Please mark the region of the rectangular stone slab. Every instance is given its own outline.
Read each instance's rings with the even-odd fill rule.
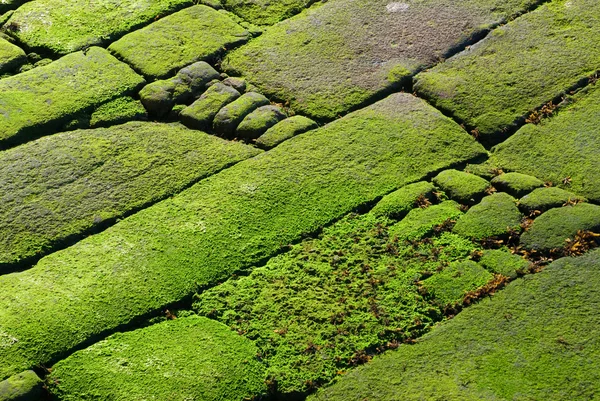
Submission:
[[[456,2],[429,0],[414,2],[391,2],[387,0],[341,0],[328,2],[269,28],[259,37],[229,54],[222,65],[227,72],[242,75],[262,90],[264,94],[290,103],[294,111],[319,119],[331,119],[358,107],[373,98],[399,88],[410,76],[442,59],[459,47],[479,36],[486,30],[531,7],[539,0],[471,0]]]
[[[396,94],[323,127],[288,140],[272,150],[242,162],[202,181],[176,196],[136,213],[101,233],[87,238],[71,247],[42,258],[35,267],[23,272],[0,276],[0,379],[34,365],[54,360],[84,342],[192,294],[199,288],[213,285],[227,278],[233,273],[262,262],[292,242],[356,208],[408,183],[420,180],[438,170],[485,155],[485,149],[456,124],[420,99],[408,94]]]
[[[11,31],[19,40],[33,50],[44,53],[66,54],[92,46],[99,46],[107,44],[129,32],[185,7],[193,4],[193,0],[96,0],[92,1],[84,0],[36,0],[25,4],[18,8],[11,17],[8,24],[13,24]]]
[[[24,51],[18,47],[4,39],[0,35],[0,74],[6,73],[16,69],[21,65],[27,61],[26,55]]]
[[[116,97],[132,92],[145,83],[144,79],[138,75],[127,65],[119,61],[102,48],[92,47],[85,52],[78,52],[67,55],[48,65],[0,80],[0,148],[28,139],[33,136],[45,134],[65,123],[71,117],[77,113],[101,104]]]
[[[560,96],[600,69],[600,5],[597,0],[554,0],[494,31],[483,41],[447,61],[417,76],[415,88],[418,94],[429,100],[437,107],[453,115],[469,126],[478,130],[482,140],[497,143],[507,137],[505,131],[524,121],[531,111]]]
[[[128,63],[145,76],[155,78],[163,78],[188,65],[201,60],[209,60],[226,49],[245,42],[249,39],[249,32],[240,26],[227,15],[204,5],[196,5],[159,20],[146,27],[125,36],[110,46],[109,50]]]
[[[44,255],[69,240],[89,231],[98,226],[105,227],[116,219],[180,191],[201,179],[235,163],[261,153],[255,148],[234,142],[229,142],[201,132],[190,130],[178,124],[164,124],[144,122],[131,122],[123,125],[92,130],[79,130],[49,136],[0,153],[0,267],[0,271],[25,260]]]

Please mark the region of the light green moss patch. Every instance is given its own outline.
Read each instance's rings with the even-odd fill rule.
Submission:
[[[26,140],[30,137],[47,133],[72,119],[76,114],[133,91],[143,84],[144,80],[126,65],[112,56],[104,49],[92,47],[86,53],[78,52],[65,56],[46,66],[0,80],[0,116],[0,147],[17,142]]]
[[[513,173],[506,173],[495,177],[491,180],[491,184],[497,189],[501,191],[506,192],[515,197],[521,197],[537,188],[543,187],[545,182],[535,177],[519,173],[511,172]]]
[[[141,102],[130,97],[126,96],[115,99],[104,104],[95,109],[90,118],[90,127],[94,128],[118,124],[133,120],[145,120],[147,117],[146,111]]]
[[[111,44],[109,50],[128,63],[145,76],[155,78],[163,78],[192,63],[202,60],[210,60],[226,48],[230,48],[245,42],[249,37],[248,31],[240,26],[225,14],[203,5],[195,5],[159,20],[146,27],[126,35],[118,41]]]
[[[23,64],[27,62],[27,58],[24,51],[18,47],[8,41],[4,39],[0,36],[0,74],[13,71]]]
[[[285,119],[286,120],[281,121],[270,128],[256,140],[257,147],[258,146],[265,149],[269,149],[290,138],[310,130],[318,128],[318,124],[312,120],[306,117],[298,115],[296,115]]]
[[[478,262],[479,264],[492,273],[499,274],[513,279],[516,278],[518,274],[526,272],[530,264],[530,262],[518,255],[512,254],[505,250],[497,249],[483,250],[483,254]]]
[[[194,316],[173,320],[130,332],[116,334],[72,355],[56,364],[47,380],[50,391],[58,400],[70,401],[93,398],[98,401],[128,400],[132,401],[145,399],[179,401],[197,400],[218,401],[223,400],[242,401],[263,395],[268,391],[264,382],[264,367],[257,359],[258,350],[252,342],[238,335],[223,324],[204,318]]]
[[[44,398],[44,394],[42,388],[42,381],[35,372],[30,370],[15,375],[3,381],[0,381],[0,401],[36,401]]]
[[[33,268],[23,272],[0,276],[0,340],[9,344],[0,348],[0,379],[31,366],[53,360],[84,341],[192,294],[201,286],[213,285],[235,272],[261,262],[294,241],[358,207],[402,186],[422,179],[431,173],[481,156],[486,151],[456,124],[420,99],[408,94],[396,94],[323,127],[288,140],[272,150],[240,163],[204,180],[178,195],[139,212],[97,235],[91,236],[71,247],[45,257]]]
[[[573,206],[568,206],[561,208],[551,209],[536,218],[529,230],[521,236],[521,244],[524,248],[545,251],[562,248],[567,245],[566,240],[569,239],[573,240],[579,230],[588,230],[593,232],[600,233],[600,206],[584,203]]]
[[[426,206],[425,202],[419,206],[418,201],[421,200],[433,201],[435,188],[431,183],[424,181],[408,185],[383,197],[373,208],[370,213],[376,216],[381,217],[385,216],[394,219],[401,219],[412,209],[422,206]]]
[[[223,5],[228,9],[250,22],[259,25],[271,25],[290,17],[316,1],[314,0],[252,0],[248,1],[242,0],[223,0]]]
[[[347,401],[397,401],[439,400],[452,401],[543,400],[566,401],[597,398],[600,393],[600,316],[597,312],[600,307],[600,251],[594,251],[579,258],[567,258],[556,261],[541,272],[513,282],[505,289],[467,309],[427,334],[414,345],[404,345],[343,376],[337,383],[313,396],[308,400]]]
[[[470,38],[535,4],[538,0],[470,0],[451,4],[433,0],[404,3],[381,0],[351,0],[347,1],[330,1],[266,29],[262,36],[229,54],[222,65],[226,70],[245,77],[269,97],[288,101],[296,112],[318,119],[331,119],[358,107],[374,97],[399,88],[411,75],[426,67],[436,63],[447,54]]]
[[[543,212],[549,209],[560,207],[570,202],[579,202],[586,201],[586,199],[573,193],[557,187],[549,187],[545,188],[539,188],[533,191],[519,200],[519,206],[530,212],[537,210]]]
[[[390,235],[394,235],[400,240],[415,240],[420,238],[433,231],[436,226],[440,226],[449,220],[454,220],[461,216],[462,212],[460,211],[459,204],[453,201],[445,201],[439,204],[425,208],[419,208],[413,209],[397,224],[390,230]]]
[[[522,216],[516,205],[516,199],[505,193],[497,193],[483,198],[481,202],[470,209],[464,216],[459,219],[454,227],[453,232],[465,237],[478,240],[481,240],[492,237],[504,236],[514,231],[521,231],[520,225]]]
[[[476,203],[484,194],[490,183],[484,179],[476,175],[452,169],[440,172],[432,181],[445,192],[448,197],[461,203],[466,204]]]
[[[600,203],[600,160],[598,156],[600,152],[600,86],[596,85],[575,96],[571,105],[560,110],[556,116],[546,119],[537,125],[527,124],[505,142],[495,147],[488,164],[508,171],[514,171],[535,176],[545,181],[549,181],[558,186]]]
[[[132,122],[110,128],[69,132],[46,137],[0,153],[0,234],[0,273],[3,267],[47,253],[67,239],[109,222],[180,191],[193,183],[230,165],[258,154],[259,150],[237,143],[228,142],[201,132],[189,130],[182,126],[156,123]]]
[[[37,0],[25,4],[18,8],[11,17],[8,23],[14,24],[15,28],[12,32],[21,42],[25,43],[28,47],[37,51],[65,54],[80,50],[89,46],[101,46],[117,39],[127,32],[134,30],[156,19],[169,14],[183,7],[193,4],[193,0],[124,0],[120,1],[106,0],[87,1],[77,0]],[[145,47],[149,45],[145,42],[140,42]]]
[[[415,88],[418,93],[431,101],[436,107],[448,111],[467,124],[477,128],[483,140],[497,142],[505,136],[501,132],[520,122],[533,110],[562,95],[581,80],[588,77],[597,71],[600,65],[600,42],[594,39],[600,36],[600,10],[595,0],[554,0],[490,33],[486,39],[444,63],[438,65],[429,71],[418,75]]]

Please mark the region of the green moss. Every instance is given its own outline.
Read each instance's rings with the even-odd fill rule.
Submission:
[[[58,400],[71,401],[85,399],[93,399],[99,401],[150,399],[180,401],[196,399],[211,401],[226,400],[241,401],[264,395],[267,391],[263,378],[264,367],[257,359],[257,348],[252,342],[236,334],[220,323],[201,317],[185,317],[130,332],[116,334],[81,351],[77,352],[56,364],[47,380],[50,391]]]
[[[83,342],[190,295],[199,287],[212,285],[229,277],[233,273],[263,261],[294,241],[360,206],[409,183],[421,180],[432,172],[482,156],[486,151],[456,124],[423,101],[411,95],[399,93],[316,130],[286,141],[274,149],[242,162],[204,180],[178,195],[137,213],[97,235],[91,236],[66,249],[43,258],[35,267],[19,273],[0,276],[0,340],[7,345],[0,347],[0,379],[36,364],[54,360]]]
[[[288,101],[296,112],[320,120],[333,119],[370,101],[376,97],[397,89],[413,74],[433,64],[466,41],[511,16],[524,11],[538,0],[469,0],[454,4],[431,0],[412,2],[407,9],[399,9],[390,0],[355,0],[351,1],[330,1],[265,29],[262,35],[244,46],[228,54],[223,64],[226,71],[245,77],[269,97]]]
[[[235,132],[237,127],[244,119],[247,116],[260,107],[267,105],[270,103],[268,99],[260,93],[254,92],[247,92],[232,102],[224,106],[215,116],[213,120],[213,130],[219,135],[232,137]]]
[[[277,124],[279,122],[286,118],[286,116],[283,109],[278,106],[272,105],[258,107],[258,108],[247,115],[240,123],[237,127],[234,135],[239,138],[254,139],[258,138],[270,128]]]
[[[249,37],[249,33],[225,14],[203,5],[195,5],[159,20],[146,27],[126,35],[109,46],[109,50],[128,63],[147,77],[158,78],[163,78],[188,65],[197,61],[212,59],[225,48],[230,48],[245,42]],[[140,52],[140,46],[145,50]]]
[[[491,180],[491,184],[497,189],[501,191],[506,192],[515,197],[521,197],[537,188],[544,187],[544,182],[535,177],[519,173],[511,172],[513,173],[506,173],[495,177]]]
[[[586,199],[573,193],[557,187],[546,187],[544,188],[539,188],[526,195],[519,200],[519,206],[530,212],[537,210],[543,212],[552,208],[560,207],[569,202],[569,201],[578,202],[586,201]]]
[[[139,101],[127,96],[115,99],[104,104],[95,109],[90,118],[90,126],[93,128],[119,124],[122,123],[133,120],[144,120],[147,118],[146,111],[140,101]]]
[[[182,111],[180,115],[182,123],[191,128],[207,130],[212,128],[212,123],[215,116],[223,107],[240,97],[240,93],[233,88],[220,83],[216,83],[208,88],[196,101]]]
[[[536,218],[529,230],[521,236],[521,245],[526,248],[544,251],[563,248],[566,244],[566,239],[573,239],[579,230],[588,230],[597,233],[600,229],[600,206],[583,203],[578,205],[559,208],[551,209]]]
[[[348,401],[433,400],[455,401],[542,400],[566,401],[598,398],[600,392],[600,318],[597,312],[600,307],[600,251],[594,251],[580,258],[567,258],[554,262],[540,273],[517,280],[490,299],[485,299],[432,330],[414,345],[405,345],[340,378],[337,383],[308,400]]]
[[[465,237],[480,240],[492,237],[505,236],[514,231],[521,231],[520,225],[522,216],[516,205],[516,199],[505,193],[497,193],[483,198],[481,202],[470,209],[464,216],[459,219],[454,227],[453,232]]]
[[[67,239],[107,223],[180,191],[197,181],[241,160],[254,156],[261,151],[236,143],[226,142],[218,138],[177,125],[131,122],[124,125],[103,129],[69,132],[46,137],[0,153],[0,220],[4,223],[0,227],[0,268],[48,253]]]
[[[571,105],[561,109],[554,117],[546,119],[537,125],[527,124],[509,139],[494,148],[489,162],[490,166],[501,168],[505,171],[514,171],[535,176],[545,181],[549,181],[558,186],[586,197],[593,201],[600,202],[600,160],[598,156],[600,152],[600,86],[596,85],[575,96]]]
[[[418,93],[431,101],[435,106],[452,114],[470,126],[476,127],[484,141],[497,142],[505,136],[503,131],[524,120],[531,111],[562,95],[580,81],[596,72],[600,63],[600,43],[593,38],[600,36],[600,10],[594,0],[585,0],[574,2],[567,0],[554,0],[494,31],[483,41],[447,61],[417,76],[415,88]]]
[[[38,401],[44,397],[42,389],[42,381],[33,371],[29,370],[12,376],[6,380],[0,382],[0,401]]]
[[[452,169],[440,172],[432,181],[445,192],[448,197],[461,203],[468,204],[476,203],[484,194],[490,185],[490,183],[484,179],[476,175]]]
[[[295,246],[288,252],[270,260],[265,267],[255,269],[249,276],[227,282],[198,295],[194,307],[201,314],[218,319],[257,343],[271,382],[275,382],[280,393],[294,393],[307,391],[312,386],[327,382],[339,374],[364,361],[367,355],[395,343],[418,337],[443,317],[441,308],[422,297],[416,281],[422,274],[439,269],[443,264],[465,259],[476,246],[472,243],[447,233],[428,242],[412,245],[398,241],[388,233],[390,221],[369,214],[361,216],[350,215],[324,230],[318,239],[307,240]],[[463,279],[450,278],[442,283],[445,287],[451,286],[461,293],[473,289],[473,285]]]
[[[422,181],[414,184],[410,184],[382,198],[369,213],[379,217],[384,216],[395,219],[401,219],[411,210],[420,206],[416,203],[421,199],[430,201],[434,200],[433,192],[435,191],[435,187],[429,182]]]
[[[270,128],[256,140],[257,147],[258,146],[265,149],[269,149],[276,146],[280,143],[295,136],[310,130],[318,128],[318,124],[312,120],[306,117],[298,115],[294,115],[281,121]]]
[[[223,5],[230,10],[246,20],[259,25],[271,25],[290,17],[316,1],[314,0],[252,0],[248,1],[242,0],[223,0]]]
[[[18,47],[8,41],[4,39],[0,35],[0,74],[11,72],[15,70],[23,64],[27,62],[27,58],[24,51]]]
[[[92,46],[101,46],[110,43],[129,31],[134,30],[162,16],[167,15],[183,7],[193,4],[193,0],[171,0],[151,1],[129,0],[116,1],[108,0],[97,0],[92,2],[79,0],[40,0],[27,3],[18,8],[10,18],[9,23],[14,23],[18,27],[13,33],[18,39],[28,47],[37,51],[61,54],[66,54]],[[143,42],[145,47],[148,43]]]
[[[506,250],[494,249],[483,251],[479,264],[492,273],[498,274],[515,279],[519,273],[526,272],[530,264],[530,262],[518,255],[512,254]]]
[[[103,49],[94,47],[88,49],[87,53],[79,52],[68,55],[46,66],[0,80],[0,92],[2,96],[0,103],[0,113],[4,118],[0,119],[0,147],[27,139],[31,136],[47,134],[49,130],[58,128],[78,113],[134,91],[145,82],[125,64],[120,62]]]
[[[462,215],[458,204],[453,201],[445,201],[439,204],[425,208],[419,208],[413,209],[397,224],[390,230],[390,235],[396,236],[401,240],[416,240],[421,238],[433,231],[435,227],[443,224],[448,220],[453,220]]]

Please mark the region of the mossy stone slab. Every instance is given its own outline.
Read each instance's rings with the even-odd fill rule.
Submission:
[[[385,216],[394,219],[400,219],[413,209],[419,207],[417,201],[422,198],[429,201],[434,201],[433,193],[435,189],[434,185],[425,181],[410,184],[383,197],[373,208],[369,213],[380,217]]]
[[[212,125],[214,117],[223,107],[232,102],[241,96],[237,90],[229,86],[222,83],[216,83],[208,88],[194,103],[182,110],[179,116],[183,124],[190,128],[204,130],[212,129]]]
[[[271,25],[297,14],[305,8],[319,0],[227,0],[222,0],[224,7],[243,18],[245,20],[258,25]]]
[[[47,380],[50,392],[59,400],[73,400],[92,395],[94,400],[101,401],[123,400],[130,401],[146,399],[179,401],[196,400],[217,401],[222,400],[241,401],[257,398],[266,394],[267,390],[264,380],[264,366],[257,358],[258,349],[251,341],[230,330],[227,326],[203,317],[192,316],[172,320],[130,332],[116,334],[72,355],[56,364]]]
[[[210,60],[226,48],[231,48],[247,41],[250,35],[248,31],[239,25],[225,13],[217,11],[210,7],[202,5],[196,5],[180,11],[154,22],[146,27],[128,34],[109,46],[109,50],[128,63],[145,76],[153,78],[163,78],[192,63],[202,60]]]
[[[390,229],[390,235],[396,236],[400,241],[409,240],[417,240],[422,238],[433,231],[434,228],[443,224],[448,220],[454,220],[461,216],[460,205],[453,201],[449,200],[426,208],[417,208],[410,210],[406,216],[400,222]]]
[[[506,288],[470,307],[424,336],[414,345],[404,345],[343,376],[333,385],[308,398],[311,401],[400,401],[437,400],[454,401],[541,400],[566,401],[597,398],[600,393],[600,316],[597,312],[600,307],[600,251],[595,250],[579,258],[566,258],[556,261],[537,274],[527,276],[512,283]]]
[[[20,48],[15,45],[4,39],[0,35],[0,74],[1,74],[15,70],[27,61],[26,53]]]
[[[290,243],[357,208],[409,183],[421,180],[430,173],[483,156],[486,150],[455,123],[422,100],[408,94],[399,93],[318,129],[288,140],[271,150],[237,164],[204,180],[175,196],[132,215],[99,234],[88,237],[71,247],[44,257],[31,270],[0,276],[0,359],[0,379],[35,365],[54,360],[81,343],[188,296],[201,287],[215,284],[279,252]]]
[[[490,185],[488,181],[476,175],[453,169],[449,169],[441,172],[432,180],[439,188],[445,192],[448,197],[461,203],[466,204],[472,204],[482,197]]]
[[[554,185],[576,193],[596,202],[600,202],[600,156],[600,86],[596,85],[574,97],[572,105],[562,108],[554,117],[544,120],[540,125],[527,124],[505,142],[494,147],[488,165],[508,171],[514,171],[535,176]]]
[[[222,108],[215,116],[213,120],[213,131],[219,135],[230,137],[235,133],[236,129],[245,117],[260,107],[268,105],[271,102],[263,95],[256,92],[247,92]]]
[[[279,106],[273,105],[265,105],[258,108],[246,116],[237,127],[234,135],[239,138],[250,139],[257,139],[270,128],[277,124],[279,122],[286,118],[284,111]]]
[[[222,66],[226,71],[245,77],[269,97],[289,101],[293,110],[309,117],[321,120],[332,119],[364,104],[374,97],[399,88],[413,74],[424,68],[432,65],[475,36],[536,4],[538,0],[470,0],[452,4],[435,0],[426,0],[415,2],[391,2],[387,0],[347,0],[343,1],[330,1],[266,29],[262,35],[246,45],[228,54]]]
[[[318,124],[313,120],[303,116],[296,115],[287,118],[279,122],[270,128],[256,140],[256,145],[265,149],[269,149],[276,146],[280,143],[295,136],[310,130],[318,128]]]
[[[99,226],[104,227],[115,220],[176,193],[223,168],[260,153],[257,149],[238,143],[228,142],[205,133],[189,130],[181,125],[143,122],[131,122],[123,125],[105,128],[67,132],[46,137],[0,153],[0,267],[0,273],[6,267],[47,253],[74,236],[80,235]]]
[[[146,110],[140,101],[128,96],[120,97],[101,105],[92,112],[90,116],[90,127],[93,128],[103,127],[125,123],[134,120],[147,120],[147,115]]]
[[[530,262],[517,254],[512,254],[506,250],[496,249],[489,249],[484,251],[478,263],[492,273],[502,275],[513,279],[517,277],[519,273],[525,273],[530,265]]]
[[[44,392],[42,388],[43,382],[34,371],[28,370],[12,376],[5,380],[0,382],[0,401],[38,401],[44,398]]]
[[[504,236],[515,230],[520,231],[520,226],[522,215],[517,207],[515,198],[505,193],[500,192],[483,198],[481,202],[468,210],[466,214],[459,219],[453,229],[453,232],[471,239],[481,240],[492,237]]]
[[[537,188],[544,187],[544,181],[532,176],[520,173],[510,172],[495,177],[491,180],[491,184],[498,190],[508,193],[513,196],[517,197],[521,197]]]
[[[103,49],[94,46],[85,52],[78,52],[67,55],[52,63],[11,77],[0,80],[0,122],[0,148],[28,139],[33,136],[39,136],[59,127],[78,113],[100,105],[108,101],[134,91],[146,82],[128,66],[115,58]]]
[[[543,188],[539,188],[526,195],[519,200],[519,206],[530,212],[537,210],[543,212],[549,209],[560,207],[571,201],[572,202],[581,202],[586,201],[586,199],[573,193],[557,187],[545,187]]]
[[[524,248],[545,251],[562,248],[567,245],[565,241],[574,238],[579,230],[587,230],[598,233],[600,229],[600,206],[585,203],[577,204],[577,205],[551,209],[547,211],[535,219],[529,230],[521,236],[521,244]]]
[[[117,39],[126,33],[141,27],[161,17],[169,14],[183,7],[194,4],[192,0],[124,0],[120,1],[106,0],[87,1],[75,0],[39,0],[26,3],[15,11],[8,22],[16,27],[11,33],[29,48],[36,51],[57,54],[66,54],[92,46],[103,46]],[[142,42],[144,48],[150,44]]]
[[[600,9],[595,0],[554,0],[492,32],[482,41],[447,61],[417,76],[415,88],[420,95],[428,99],[437,107],[450,113],[468,125],[476,128],[484,141],[497,143],[506,137],[504,131],[523,121],[531,111],[560,96],[599,69],[600,63],[600,42],[594,39],[600,36]]]

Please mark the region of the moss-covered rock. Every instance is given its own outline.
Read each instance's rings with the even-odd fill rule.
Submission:
[[[226,400],[239,401],[257,398],[268,391],[264,381],[264,365],[257,360],[258,349],[251,341],[240,336],[221,323],[201,317],[191,316],[165,322],[130,332],[116,334],[72,355],[56,364],[47,380],[50,392],[59,400],[75,400],[92,393],[94,400],[100,401],[153,399],[158,400],[186,401],[193,399],[212,401]]]
[[[109,50],[131,65],[145,76],[155,78],[163,78],[188,65],[197,61],[212,59],[225,48],[230,48],[245,42],[249,37],[249,33],[235,22],[226,14],[203,5],[195,5],[159,20],[144,28],[128,34],[110,45]]]
[[[27,62],[27,58],[25,52],[20,48],[15,45],[4,39],[0,35],[0,74],[1,74],[15,70],[23,64]]]
[[[42,387],[43,383],[34,371],[29,370],[15,375],[3,381],[0,381],[0,401],[38,401],[44,398],[44,392]]]
[[[126,65],[112,56],[104,49],[92,47],[86,53],[78,52],[65,56],[46,66],[0,80],[0,113],[3,117],[0,121],[0,147],[5,147],[16,142],[27,140],[32,136],[45,134],[71,120],[76,114],[102,104],[108,101],[134,91],[145,81]]]
[[[180,116],[181,122],[185,125],[190,128],[202,130],[208,130],[212,128],[213,119],[222,108],[236,99],[240,97],[240,93],[236,89],[221,83],[216,83],[208,88],[195,102],[181,111]]]
[[[497,189],[516,197],[521,197],[537,188],[544,187],[544,181],[532,176],[514,172],[510,172],[495,177],[491,180],[491,184]]]
[[[228,77],[224,79],[223,79],[222,83],[233,88],[238,91],[238,92],[243,93],[246,91],[247,87],[247,83],[245,79],[237,77]]]
[[[413,209],[397,224],[390,230],[390,235],[396,236],[400,240],[415,240],[420,238],[433,231],[436,226],[441,226],[447,221],[456,219],[462,215],[459,204],[453,201],[444,201],[442,203],[425,208],[419,208]]]
[[[434,199],[435,186],[428,182],[423,181],[410,184],[383,197],[373,208],[370,213],[379,217],[383,216],[394,219],[400,219],[413,209],[417,207],[423,207],[427,206],[426,201],[431,203]],[[418,204],[418,200],[423,200],[422,204]]]
[[[269,100],[261,94],[254,92],[249,92],[244,94],[232,102],[226,105],[214,116],[213,123],[213,130],[220,135],[229,137],[233,135],[236,129],[245,117],[258,108],[270,104]]]
[[[409,94],[398,93],[325,126],[288,140],[269,151],[240,163],[206,179],[177,195],[130,216],[99,234],[91,236],[66,249],[44,257],[32,268],[22,272],[0,276],[0,352],[0,378],[4,378],[34,365],[54,360],[83,342],[189,296],[200,287],[213,285],[279,252],[290,243],[357,208],[409,183],[421,180],[433,172],[480,157],[486,153],[483,147],[451,120],[423,101]]]
[[[260,25],[271,25],[290,17],[316,1],[314,0],[227,0],[223,0],[223,5],[230,10],[246,20],[252,23]]]
[[[524,248],[542,251],[548,251],[554,249],[561,249],[567,245],[566,239],[574,239],[578,231],[585,230],[600,233],[600,206],[585,203],[577,204],[577,205],[551,209],[547,211],[535,219],[529,230],[521,236],[521,244]]]
[[[414,345],[404,345],[343,376],[332,386],[309,398],[310,401],[392,401],[442,400],[449,401],[543,400],[568,401],[579,399],[594,399],[600,395],[600,316],[597,312],[600,308],[600,251],[594,251],[582,257],[560,259],[536,274],[517,280],[491,298],[470,307],[424,336]]]
[[[451,169],[440,172],[437,176],[433,178],[433,182],[441,189],[444,191],[449,198],[464,204],[472,204],[477,202],[483,196],[490,185],[490,183],[484,179],[476,175],[452,169]]]
[[[437,107],[447,111],[470,126],[476,127],[482,140],[496,143],[505,137],[504,131],[523,121],[531,111],[560,96],[597,71],[600,64],[600,43],[594,39],[600,35],[600,10],[594,0],[584,0],[573,2],[566,0],[557,0],[548,3],[494,31],[482,41],[449,60],[417,76],[415,88],[418,93],[428,99]]]
[[[273,105],[267,105],[259,107],[244,118],[237,127],[234,135],[239,138],[250,139],[257,139],[270,128],[277,124],[279,122],[286,118],[284,111],[279,106]]]
[[[539,0],[469,0],[451,4],[434,0],[400,3],[387,0],[350,0],[346,1],[330,1],[266,29],[262,35],[246,45],[228,54],[223,64],[226,71],[245,77],[269,97],[289,101],[294,111],[316,119],[331,119],[358,107],[375,97],[399,88],[415,73],[438,62],[443,57],[485,31],[510,17],[526,10]],[[243,1],[242,4],[256,3]]]
[[[469,209],[467,213],[459,219],[454,227],[453,232],[471,239],[481,240],[492,237],[496,237],[508,235],[512,232],[521,230],[520,224],[522,217],[521,213],[516,205],[516,200],[508,194],[500,192],[483,198],[481,202]]]
[[[125,123],[134,120],[147,120],[147,114],[145,109],[141,102],[128,96],[124,97],[121,97],[101,105],[92,112],[90,118],[90,128],[96,128]]]
[[[526,272],[530,265],[529,261],[518,255],[512,254],[506,250],[496,249],[490,249],[484,251],[478,263],[492,273],[502,275],[513,279],[517,277],[518,274]]]
[[[595,85],[575,96],[570,105],[560,109],[558,114],[537,124],[527,124],[507,140],[494,148],[488,165],[508,171],[514,171],[534,176],[600,203],[600,160],[598,156],[600,152],[600,85]]]
[[[117,39],[126,33],[152,22],[155,18],[167,15],[183,7],[193,4],[193,0],[171,0],[151,1],[129,0],[116,1],[110,0],[97,0],[92,2],[80,0],[40,0],[26,3],[17,9],[10,18],[8,24],[13,24],[14,28],[11,33],[29,48],[43,52],[49,52],[57,54],[66,54],[92,46],[101,46]],[[140,46],[147,47],[149,43],[141,41]]]
[[[256,140],[257,147],[258,146],[265,149],[269,149],[276,146],[280,143],[295,136],[310,130],[318,128],[318,124],[314,121],[306,117],[298,115],[295,115],[287,118],[279,122],[270,128]]]
[[[227,166],[256,155],[262,151],[237,143],[233,143],[199,132],[189,130],[180,125],[138,122],[131,122],[123,125],[93,130],[77,131],[53,135],[0,153],[0,267],[0,272],[6,267],[47,253],[74,237],[99,226],[103,227],[117,219],[176,193]]]
[[[543,188],[539,188],[526,195],[519,200],[519,206],[528,212],[532,212],[536,210],[543,212],[549,209],[560,207],[570,202],[575,202],[577,203],[586,201],[586,199],[573,193],[557,187],[545,187]]]

